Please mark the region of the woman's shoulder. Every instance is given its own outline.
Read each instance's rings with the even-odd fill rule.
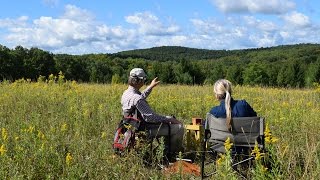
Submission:
[[[244,99],[240,99],[242,100],[235,100],[235,104],[239,106],[246,106],[250,104]]]
[[[209,113],[210,113],[216,117],[219,117],[217,118],[221,117],[225,117],[225,113],[226,113],[224,108],[221,106],[216,106],[212,107],[212,108]]]
[[[238,102],[243,104],[247,104],[247,101],[244,99],[240,99],[242,100],[238,100]]]

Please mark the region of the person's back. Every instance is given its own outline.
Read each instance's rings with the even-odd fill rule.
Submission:
[[[151,137],[165,136],[169,136],[171,147],[171,152],[177,152],[182,150],[182,144],[184,132],[183,126],[181,122],[170,116],[163,116],[158,114],[153,111],[149,105],[146,100],[153,88],[159,84],[159,81],[157,81],[157,78],[153,79],[151,83],[144,91],[140,92],[139,89],[143,86],[146,79],[146,75],[142,68],[135,68],[130,71],[128,82],[129,86],[127,90],[125,90],[122,96],[121,101],[123,116],[132,116],[136,115],[144,121],[143,128],[146,129]]]
[[[253,109],[246,101],[247,100],[234,100],[231,96],[232,90],[232,86],[231,82],[225,79],[221,79],[217,81],[216,81],[214,85],[214,91],[216,99],[220,101],[220,105],[213,107],[210,111],[211,114],[218,118],[226,118],[227,120],[227,125],[230,129],[231,127],[231,121],[232,117],[250,117],[257,116],[256,112]]]
[[[121,96],[121,101],[123,116],[127,116],[134,115],[136,108],[137,105],[140,100],[146,98],[141,95],[142,93],[136,89],[132,86],[129,86],[127,90],[124,91],[122,97]],[[149,89],[147,89],[147,92],[150,93],[152,91]],[[149,90],[150,92],[148,92]]]
[[[249,117],[256,116],[257,114],[247,102],[246,100],[237,100],[231,99],[230,103],[231,109],[231,116],[234,117]],[[213,107],[210,111],[210,113],[216,117],[221,118],[226,118],[226,114],[225,101],[223,100],[221,100],[219,106]]]

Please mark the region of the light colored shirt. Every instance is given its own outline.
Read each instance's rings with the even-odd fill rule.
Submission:
[[[141,92],[130,85],[127,90],[125,90],[122,96],[121,100],[123,115],[134,112],[136,108],[139,112],[140,112],[143,118],[146,122],[161,122],[168,119],[166,116],[159,115],[154,112],[150,107],[147,102],[146,99],[148,97],[152,90],[153,89],[149,86],[144,90]]]

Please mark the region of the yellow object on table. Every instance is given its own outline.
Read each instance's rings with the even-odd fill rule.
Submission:
[[[192,123],[188,125],[185,125],[185,128],[187,132],[187,147],[188,151],[196,151],[201,149],[201,141],[203,136],[203,132],[202,119],[200,118],[192,118]]]

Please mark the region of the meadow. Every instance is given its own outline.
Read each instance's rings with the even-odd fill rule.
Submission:
[[[20,80],[13,83],[5,82],[0,83],[0,128],[1,133],[0,144],[0,179],[168,179],[199,179],[193,175],[166,174],[154,167],[145,167],[141,157],[133,152],[124,157],[115,156],[112,149],[113,135],[121,116],[120,98],[127,85],[120,84],[81,84],[70,81],[66,82],[53,79],[46,82],[32,82],[24,80]],[[274,158],[273,167],[258,173],[255,168],[250,176],[253,179],[320,179],[320,86],[313,89],[294,89],[235,86],[233,95],[234,99],[245,99],[249,102],[259,115],[264,117],[273,136],[279,140],[275,143],[267,144],[267,148]],[[213,95],[213,86],[158,85],[147,99],[152,108],[160,114],[173,115],[185,123],[190,123],[192,117],[205,118],[206,113],[214,106],[218,104]],[[222,178],[224,172],[220,172]]]

